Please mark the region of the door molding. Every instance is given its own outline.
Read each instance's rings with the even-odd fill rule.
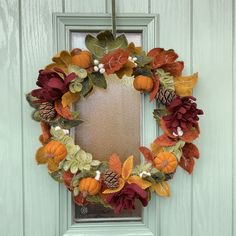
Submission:
[[[155,194],[152,195],[152,200],[149,202],[148,207],[143,208],[142,221],[138,222],[113,222],[79,223],[73,222],[72,212],[72,204],[71,195],[64,186],[60,186],[59,193],[59,218],[60,236],[67,236],[71,235],[76,236],[82,236],[86,235],[97,236],[102,236],[111,235],[116,236],[120,235],[139,236],[152,236],[156,235],[159,227],[159,221],[157,213],[159,209],[159,202]],[[54,13],[53,17],[54,51],[55,53],[64,49],[70,50],[70,36],[72,31],[82,31],[88,32],[90,31],[111,30],[111,14],[96,14],[90,15],[86,14]],[[142,48],[146,51],[159,45],[159,35],[158,31],[159,27],[159,19],[158,15],[150,14],[120,14],[116,16],[117,24],[117,31],[132,32],[138,32],[142,33]],[[146,95],[142,95],[141,133],[141,145],[149,146],[152,141],[157,137],[157,130],[156,123],[152,116],[152,113],[155,108],[155,104],[149,102],[149,97]]]

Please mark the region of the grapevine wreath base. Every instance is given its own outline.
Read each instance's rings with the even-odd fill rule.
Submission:
[[[97,203],[113,209],[118,215],[123,209],[128,210],[134,209],[136,199],[140,201],[146,207],[153,191],[160,196],[170,196],[168,181],[173,178],[177,167],[181,167],[189,173],[192,173],[194,165],[194,158],[199,159],[199,149],[192,143],[199,135],[198,115],[202,115],[203,111],[197,108],[196,100],[192,95],[192,89],[196,85],[198,77],[197,73],[189,76],[181,76],[185,64],[181,61],[176,61],[178,56],[173,49],[165,50],[161,48],[154,48],[147,53],[132,43],[128,44],[124,34],[115,38],[110,31],[105,31],[98,34],[96,38],[87,34],[85,41],[88,52],[77,48],[70,51],[61,51],[52,58],[53,63],[40,70],[37,82],[38,88],[27,94],[27,100],[34,109],[32,116],[34,120],[40,122],[42,133],[39,138],[42,145],[36,152],[36,160],[38,164],[46,164],[50,175],[57,181],[64,183],[68,190],[72,192],[75,203],[81,205]],[[82,149],[79,145],[75,144],[73,138],[69,136],[69,129],[82,123],[77,111],[72,111],[71,106],[81,98],[88,96],[94,87],[107,88],[107,82],[109,74],[116,74],[118,78],[129,77],[133,82],[134,89],[149,95],[151,102],[157,102],[157,108],[153,113],[156,120],[164,133],[155,139],[149,148],[143,146],[139,148],[146,162],[133,166],[134,156],[130,156],[122,163],[119,156],[114,153],[105,161],[100,161],[93,158],[92,154]]]

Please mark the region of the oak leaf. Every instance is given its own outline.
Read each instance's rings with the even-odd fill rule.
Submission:
[[[180,96],[190,96],[192,95],[192,91],[197,82],[198,78],[198,73],[194,73],[194,74],[189,76],[185,76],[175,77],[174,80],[174,85],[176,94]]]

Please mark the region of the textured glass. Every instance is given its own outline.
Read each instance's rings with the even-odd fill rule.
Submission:
[[[80,114],[80,118],[85,121],[75,129],[75,140],[82,148],[91,153],[95,159],[103,160],[107,160],[112,153],[116,153],[119,154],[123,162],[129,155],[134,155],[136,158],[136,163],[139,162],[140,155],[138,149],[140,145],[140,133],[141,99],[140,93],[133,88],[133,78],[124,77],[122,80],[112,74],[106,78],[107,82],[107,89],[95,88],[89,96],[82,98],[76,105],[76,109]],[[119,217],[127,218],[131,216],[133,220],[141,218],[141,207],[137,204],[136,210],[133,213],[125,212],[118,216],[114,215],[113,210],[97,205],[90,205],[83,207],[75,206],[75,217],[77,220],[86,219],[101,218],[105,220],[104,218]],[[73,32],[71,36],[71,47],[85,49],[84,40],[87,33]],[[141,45],[141,33],[126,33],[127,40],[139,46]]]

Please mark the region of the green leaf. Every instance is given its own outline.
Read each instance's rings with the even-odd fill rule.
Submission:
[[[182,150],[185,144],[185,142],[181,140],[179,141],[173,146],[167,147],[163,147],[163,148],[165,151],[173,153],[176,157],[179,162],[180,160],[180,159],[182,156]]]
[[[91,35],[90,34],[86,36],[85,41],[86,46],[89,50],[94,56],[94,57],[99,59],[103,57],[104,55],[109,53],[110,52],[114,51],[119,48],[124,49],[126,49],[128,45],[128,42],[124,34],[117,36],[119,37],[114,38],[113,34],[109,31],[104,31],[100,33],[99,33],[96,38]]]
[[[60,183],[63,183],[63,179],[62,172],[61,171],[57,171],[55,172],[49,173],[50,176],[56,181]]]
[[[41,120],[40,114],[38,110],[34,110],[36,111],[33,111],[31,117],[32,115],[32,119],[38,122],[42,121]]]
[[[153,114],[154,117],[159,124],[161,117],[167,115],[167,111],[165,107],[160,107],[156,109],[154,109]]]
[[[38,100],[37,98],[32,96],[31,93],[27,93],[29,94],[26,94],[26,99],[30,106],[37,109],[38,107],[39,109],[40,103],[34,102]]]
[[[105,78],[103,74],[95,72],[95,73],[88,74],[88,75],[91,80],[93,84],[94,85],[98,87],[106,89],[107,87],[107,83]]]
[[[63,118],[59,118],[61,119],[58,119],[56,125],[59,125],[61,128],[66,129],[71,129],[73,127],[80,125],[82,122],[83,124],[83,121],[79,119],[71,120],[67,120]]]
[[[82,87],[83,85],[81,92],[80,92],[84,97],[88,95],[92,90],[93,88],[93,84],[90,78],[88,76],[87,79],[86,77],[82,83]]]
[[[105,207],[108,208],[112,208],[109,204],[104,201],[99,195],[95,195],[91,196],[93,195],[89,196],[91,195],[87,196],[86,200],[90,202],[91,203],[97,204],[101,204]]]
[[[174,78],[175,77],[171,76],[169,72],[165,72],[164,70],[159,68],[159,69],[156,70],[156,73],[158,76],[159,77],[161,86],[165,88],[166,89],[175,90],[174,83]]]
[[[137,67],[134,73],[135,76],[142,75],[152,77],[152,73],[149,67],[147,66],[143,66],[145,67]]]
[[[143,67],[148,64],[152,62],[153,58],[148,56],[147,57],[145,50],[144,52],[143,50],[141,54],[137,54],[136,56],[137,60],[136,62],[138,65],[138,67]]]

